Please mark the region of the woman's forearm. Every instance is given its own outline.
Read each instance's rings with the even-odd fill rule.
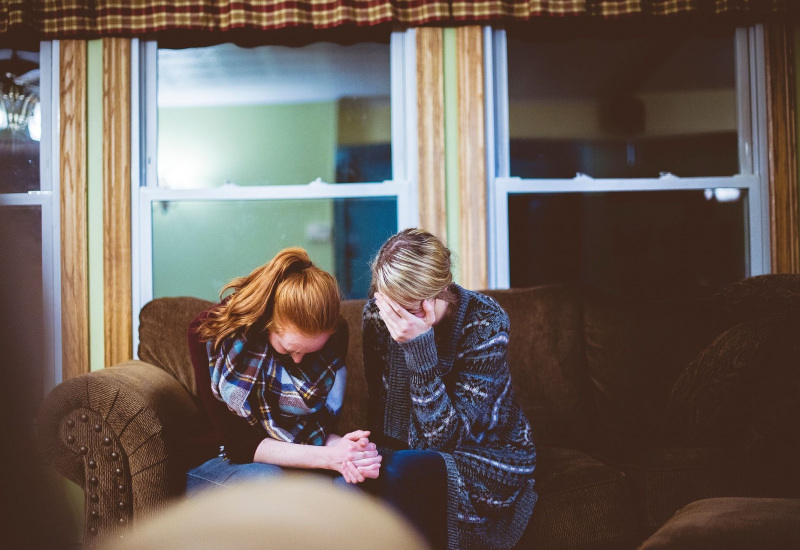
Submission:
[[[254,462],[261,462],[286,467],[313,469],[336,469],[329,447],[284,442],[269,438],[264,438],[256,449],[254,456]]]
[[[368,441],[369,431],[356,430],[342,437],[334,434],[329,435],[324,446],[317,446],[289,443],[267,438],[261,441],[254,454],[254,461],[285,467],[312,469],[329,469],[341,473],[348,483],[359,483],[368,478],[378,478],[381,458],[374,443]]]

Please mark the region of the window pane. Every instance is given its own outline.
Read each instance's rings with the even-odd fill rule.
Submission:
[[[369,262],[385,240],[397,230],[397,201],[395,197],[345,199],[222,201],[183,201],[157,202],[153,204],[153,297],[190,295],[216,301],[222,287],[233,278],[244,275],[270,259],[281,249],[291,246],[304,247],[317,266],[335,275],[346,298],[366,298],[369,282]]]
[[[6,49],[0,49],[0,193],[17,193],[40,189],[39,158],[39,141],[41,134],[41,121],[39,101],[39,53]]]
[[[13,388],[8,388],[17,406],[15,411],[22,419],[29,420],[35,417],[44,389],[44,360],[43,351],[45,347],[43,319],[42,242],[41,206],[1,206],[0,211],[0,266],[1,291],[0,298],[0,349],[3,364],[13,371],[14,379]]]
[[[728,176],[739,173],[734,45],[733,32],[712,36],[689,36],[673,31],[626,38],[588,37],[538,40],[512,32],[508,33],[508,56],[510,175],[528,178],[572,178],[579,172],[596,178],[657,177],[662,171],[681,176]]]
[[[700,190],[539,194],[531,193],[510,195],[508,200],[510,261],[510,283],[512,288],[561,282],[586,284],[621,293],[669,294],[690,292],[739,280],[747,275],[746,256],[746,192],[732,189]]]
[[[241,185],[305,184],[319,178],[327,182],[372,182],[392,179],[390,105],[390,46],[385,43],[363,43],[346,46],[329,43],[317,43],[297,48],[278,46],[243,48],[228,43],[212,47],[178,50],[160,49],[158,54],[158,186],[174,188],[208,188],[230,183]]]

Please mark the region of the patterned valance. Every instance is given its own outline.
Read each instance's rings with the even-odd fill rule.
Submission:
[[[546,19],[563,20],[573,18],[603,20],[720,17],[734,17],[752,22],[797,13],[800,2],[793,0],[0,0],[0,34],[9,33],[36,39],[51,39],[77,37],[88,38],[107,36],[144,36],[174,31],[217,34],[240,31],[315,30],[385,26],[415,26],[494,22],[517,23]]]
[[[538,18],[565,18],[574,17],[604,19],[619,19],[641,17],[655,18],[674,17],[729,17],[753,21],[791,12],[797,12],[797,0],[454,0],[450,2],[452,19],[457,21],[502,20],[517,22],[527,21]]]

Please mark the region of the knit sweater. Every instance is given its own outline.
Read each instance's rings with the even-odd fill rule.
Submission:
[[[434,450],[443,456],[447,467],[448,499],[447,518],[448,548],[510,548],[516,544],[527,524],[537,499],[533,477],[536,455],[529,423],[514,398],[507,358],[509,317],[492,298],[452,285],[459,301],[450,307],[450,314],[431,330],[409,341],[398,343],[391,338],[373,298],[366,304],[363,313],[364,363],[370,398],[370,419],[374,436],[379,433],[378,442],[389,447]]]

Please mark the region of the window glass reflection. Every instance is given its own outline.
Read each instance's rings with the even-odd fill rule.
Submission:
[[[346,46],[329,43],[316,43],[301,47],[267,46],[244,48],[231,44],[181,50],[160,49],[158,53],[158,185],[174,189],[217,187],[226,184],[246,185],[305,184],[318,179],[328,182],[372,182],[392,179],[390,96],[390,46],[385,43],[363,43]]]
[[[510,283],[513,288],[553,283],[587,284],[618,293],[655,295],[684,295],[732,282],[747,276],[746,255],[746,192],[736,189],[710,189],[702,190],[536,194],[509,194]]]
[[[542,39],[508,32],[508,56],[510,175],[528,178],[571,178],[580,172],[596,178],[657,177],[664,171],[680,176],[730,176],[739,172],[738,155],[734,47],[733,32],[710,36],[686,35],[673,31],[626,38],[593,37]]]
[[[0,49],[0,193],[21,193],[41,189],[39,167],[39,141],[41,137],[41,113],[39,99],[39,53],[12,49]]]
[[[1,206],[0,211],[0,285],[0,342],[3,364],[13,370],[15,384],[10,389],[8,399],[13,399],[20,418],[30,419],[35,418],[44,385],[44,351],[45,347],[43,319],[42,248],[42,223],[40,206]]]
[[[271,258],[282,248],[296,245],[305,248],[317,266],[335,275],[345,298],[366,298],[369,282],[369,263],[381,244],[397,230],[397,201],[395,197],[345,199],[218,201],[184,201],[154,202],[153,207],[153,297],[190,295],[216,301],[220,289],[233,278],[248,273]]]

